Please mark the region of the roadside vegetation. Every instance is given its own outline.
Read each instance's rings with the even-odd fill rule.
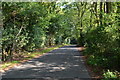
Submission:
[[[31,52],[21,53],[22,57],[17,57],[17,56],[13,59],[15,60],[4,62],[3,61],[0,72],[3,72],[13,67],[13,66],[22,64],[22,63],[32,59],[35,58],[39,57],[55,49],[65,46],[65,44],[61,45],[58,45],[47,48],[45,48],[41,50],[37,50],[33,52]]]

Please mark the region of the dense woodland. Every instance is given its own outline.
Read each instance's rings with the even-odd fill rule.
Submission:
[[[15,2],[9,3],[11,2],[3,2],[2,5],[3,24],[2,33],[2,61],[12,61],[14,56],[15,55],[25,51],[31,52],[35,50],[35,49],[47,47],[55,45],[63,44],[76,44],[79,46],[85,47],[83,54],[88,55],[89,57],[87,63],[93,66],[98,66],[103,68],[108,72],[104,73],[105,78],[106,77],[111,77],[116,78],[117,72],[118,71],[120,71],[120,2],[94,2],[90,3],[84,2],[61,2],[63,3],[57,2],[25,2],[27,3],[21,2],[17,3]]]

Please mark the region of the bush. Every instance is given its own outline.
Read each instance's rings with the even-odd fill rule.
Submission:
[[[90,30],[88,34],[85,35],[85,40],[86,44],[85,42],[86,50],[83,52],[88,55],[93,55],[89,57],[88,62],[88,63],[93,65],[96,66],[100,66],[105,68],[116,69],[118,70],[119,68],[119,66],[118,66],[120,62],[119,57],[120,59],[120,47],[118,43],[120,42],[118,42],[119,36],[120,34],[118,33],[116,28],[114,27],[116,26],[110,27],[111,26],[105,27],[100,27],[100,26],[93,29]]]
[[[104,73],[103,75],[105,79],[102,80],[110,80],[108,79],[116,80],[118,78],[117,75],[117,71],[113,72],[109,70],[105,72]]]

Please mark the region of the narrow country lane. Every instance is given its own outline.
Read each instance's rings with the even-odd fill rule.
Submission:
[[[9,78],[9,79],[12,78],[21,78],[21,79],[22,80],[22,78],[58,78],[58,79],[63,78],[71,78],[71,79],[75,78],[82,79],[82,80],[86,79],[91,80],[87,78],[91,78],[90,77],[82,59],[82,56],[78,50],[74,45],[71,46],[65,46],[58,49],[52,51],[38,58],[36,58],[32,60],[26,62],[19,66],[16,66],[8,71],[2,75],[3,80]]]

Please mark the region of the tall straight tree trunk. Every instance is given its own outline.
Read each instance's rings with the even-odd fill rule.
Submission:
[[[102,8],[103,2],[100,2],[100,15],[99,16],[100,26],[102,26],[102,17],[103,19],[102,12]]]
[[[5,61],[5,56],[6,56],[4,52],[5,52],[3,48],[3,45],[2,48],[2,61]]]
[[[99,25],[98,17],[97,6],[97,2],[92,3],[94,4],[94,8],[93,13],[95,14],[96,20],[97,25]]]
[[[112,9],[111,2],[106,2],[106,11],[104,12],[109,13],[110,13]]]

